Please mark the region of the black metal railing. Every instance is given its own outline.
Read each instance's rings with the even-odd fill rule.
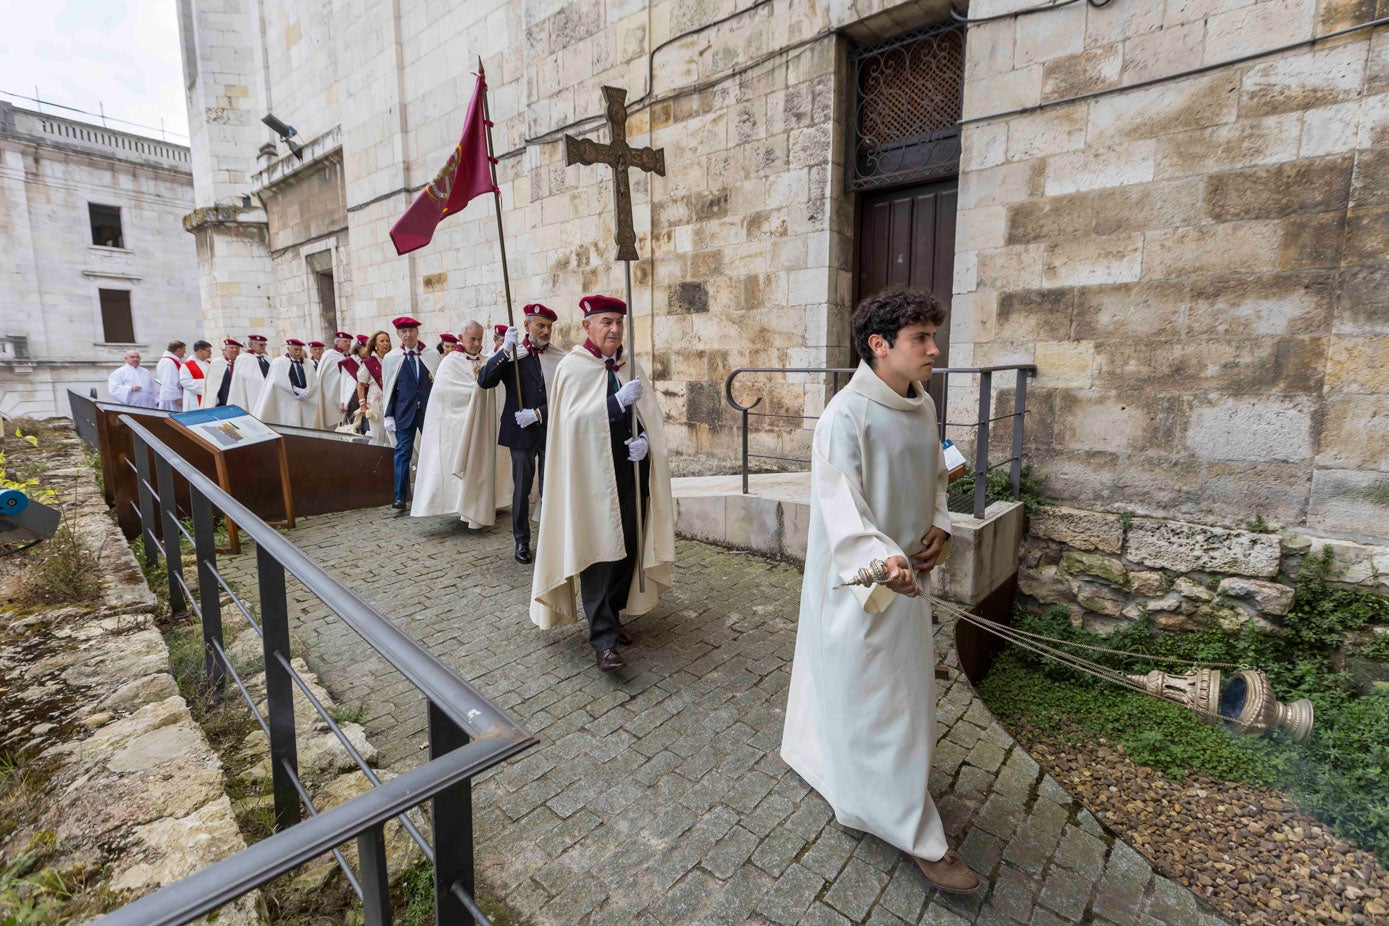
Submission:
[[[1023,424],[1026,411],[1026,389],[1028,377],[1036,373],[1035,364],[981,367],[938,368],[933,373],[945,377],[954,374],[977,374],[979,378],[978,418],[974,421],[957,422],[941,419],[938,423],[940,439],[944,440],[946,427],[974,428],[976,432],[972,517],[983,518],[987,505],[987,473],[994,469],[1009,465],[1013,499],[1019,498],[1021,480]],[[725,382],[725,401],[741,414],[741,458],[742,494],[749,494],[750,459],[762,459],[810,465],[809,459],[750,452],[750,417],[811,421],[818,420],[818,416],[754,411],[764,401],[761,395],[746,407],[735,400],[733,392],[735,378],[747,374],[823,374],[830,377],[830,397],[839,391],[841,379],[847,380],[857,371],[853,368],[741,368],[731,371]],[[1015,371],[1016,379],[1013,412],[992,417],[992,378],[994,373]],[[989,464],[990,426],[996,422],[1012,419],[1010,457],[997,463]]]
[[[436,924],[447,926],[490,922],[475,902],[471,778],[532,746],[537,741],[500,709],[276,531],[126,414],[117,420],[132,433],[134,458],[116,462],[136,470],[142,546],[148,566],[162,556],[168,568],[170,607],[191,610],[201,621],[205,646],[205,673],[220,695],[230,677],[269,740],[277,834],[95,921],[99,926],[180,926],[208,913],[316,857],[332,853],[361,902],[367,926],[385,926],[391,922],[384,825],[397,818],[434,868]],[[287,572],[347,624],[427,699],[429,762],[383,784],[292,664],[286,594]],[[371,783],[373,790],[319,813],[298,775],[293,696],[296,686]],[[256,544],[260,621],[217,570],[214,512],[234,521]],[[223,646],[221,599],[223,592],[262,640],[266,679],[266,713],[262,715]],[[188,482],[193,533],[183,525],[176,507],[175,473]],[[434,842],[432,847],[405,814],[425,802],[430,805]],[[182,539],[191,544],[199,581],[196,595],[184,580]],[[356,839],[359,868],[354,873],[336,847]]]

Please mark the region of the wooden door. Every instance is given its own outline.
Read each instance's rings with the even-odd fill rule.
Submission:
[[[918,288],[932,291],[948,311],[951,306],[958,181],[951,180],[863,194],[859,214],[856,302],[889,288]],[[940,350],[937,367],[949,365],[949,315],[935,336]],[[944,377],[934,377],[929,387],[937,408],[938,420],[943,420],[945,397]]]

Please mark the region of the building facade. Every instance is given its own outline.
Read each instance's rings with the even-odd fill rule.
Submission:
[[[365,332],[404,312],[422,319],[429,334],[506,318],[495,220],[489,200],[445,220],[429,247],[399,258],[386,233],[455,145],[480,58],[487,71],[514,303],[545,301],[561,314],[560,341],[575,342],[580,295],[622,291],[622,267],[614,262],[611,170],[565,165],[565,134],[607,140],[601,85],[627,90],[629,141],[665,149],[665,176],[631,172],[639,261],[633,268],[638,351],[652,362],[680,472],[730,471],[739,451],[738,419],[723,399],[724,378],[736,367],[825,367],[853,363],[847,320],[856,299],[889,285],[926,286],[952,304],[945,339],[950,367],[1033,362],[1024,451],[1052,497],[1070,506],[1236,527],[1257,514],[1269,524],[1364,541],[1389,535],[1389,307],[1384,294],[1389,272],[1389,32],[1369,27],[1377,4],[1358,0],[1118,0],[1041,5],[1033,0],[973,0],[964,25],[943,0],[477,0],[464,4],[297,0],[272,7],[221,0],[181,0],[197,208],[184,221],[196,238],[208,331],[319,334],[341,326]],[[764,412],[815,416],[828,396],[823,375],[779,374],[750,379],[743,400],[762,395]],[[757,420],[753,451],[805,458],[809,424],[793,417]],[[960,374],[945,389],[948,421],[973,419],[978,383]],[[296,156],[259,122],[267,110],[296,129]],[[998,409],[1010,411],[1013,391],[996,382]]]
[[[152,364],[172,338],[191,342],[203,328],[195,250],[180,223],[194,204],[189,148],[22,109],[0,102],[0,251],[5,257],[0,283],[0,411],[5,417],[68,415],[67,389],[87,394],[93,386],[104,399],[107,376],[130,347],[138,348]]]

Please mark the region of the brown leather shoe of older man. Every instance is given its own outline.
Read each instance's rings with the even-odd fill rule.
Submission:
[[[960,860],[955,850],[951,849],[938,861],[929,861],[909,855],[908,856],[917,866],[930,886],[938,890],[954,894],[968,895],[980,892],[984,886],[980,878]]]

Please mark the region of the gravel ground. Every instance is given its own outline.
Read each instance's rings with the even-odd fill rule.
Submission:
[[[1036,760],[1097,817],[1166,874],[1239,923],[1296,926],[1307,924],[1348,924],[1374,926],[1389,924],[1389,872],[1369,853],[1340,839],[1323,824],[1298,810],[1285,793],[1267,788],[1194,777],[1174,782],[1155,770],[1138,766],[1107,740],[1063,745],[1030,729],[1012,730]]]

